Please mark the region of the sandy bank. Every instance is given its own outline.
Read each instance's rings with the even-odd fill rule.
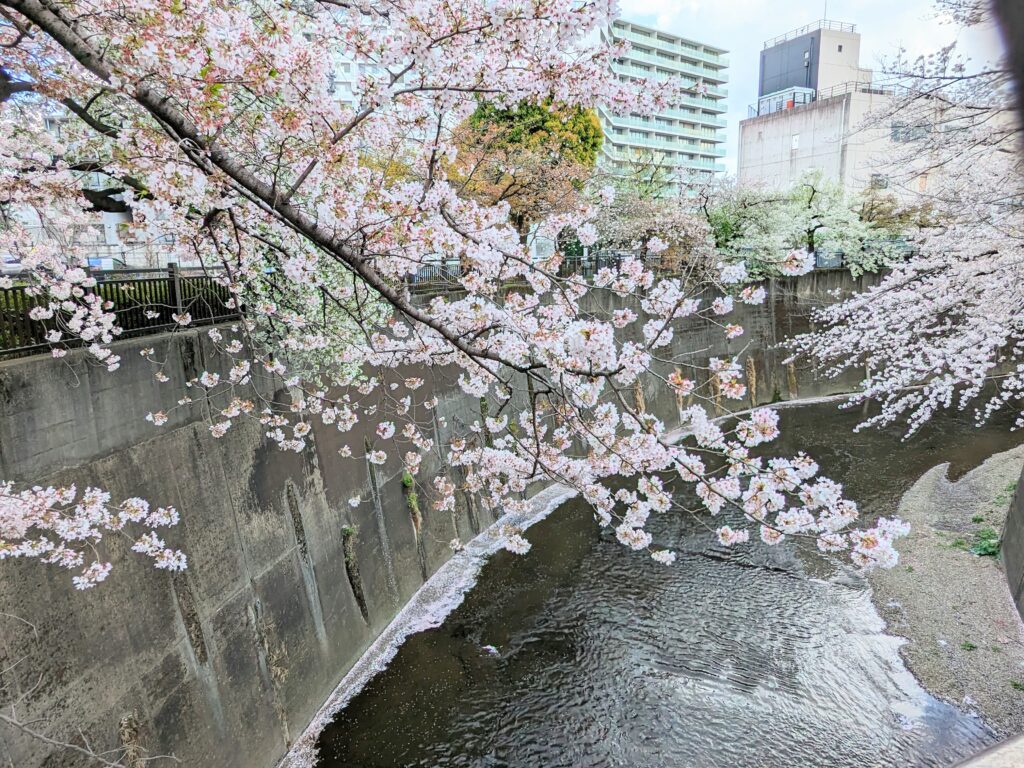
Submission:
[[[900,543],[901,562],[894,570],[875,572],[869,577],[878,609],[886,621],[890,632],[908,638],[901,652],[909,668],[928,690],[967,711],[976,711],[1002,737],[1024,731],[1024,627],[1012,601],[999,558],[972,553],[1001,533],[1014,484],[1020,476],[1024,455],[1024,446],[995,455],[954,483],[947,479],[947,463],[931,468],[902,498],[898,514],[914,527],[910,535]]]

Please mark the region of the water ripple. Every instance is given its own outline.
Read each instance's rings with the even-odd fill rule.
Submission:
[[[656,544],[687,552],[670,569],[628,553],[606,535],[599,534],[581,503],[575,500],[530,532],[534,547],[526,558],[497,553],[463,603],[440,627],[409,638],[388,669],[369,682],[320,738],[321,768],[789,768],[945,766],[993,741],[983,723],[928,695],[904,668],[898,652],[902,640],[887,635],[863,582],[788,544],[769,550],[758,543],[734,552],[716,547],[688,520],[668,516],[651,522]],[[951,459],[967,466],[985,457],[972,455],[970,445],[983,445],[986,456],[1011,439],[983,431],[976,442],[957,440],[964,427],[955,423],[926,435],[929,451],[906,451],[891,434],[861,433],[838,447],[830,442],[854,417],[835,415],[827,405],[783,413],[784,433],[794,445],[820,454],[866,512],[887,513],[904,489],[934,463]],[[497,656],[482,651],[484,645],[497,647]]]

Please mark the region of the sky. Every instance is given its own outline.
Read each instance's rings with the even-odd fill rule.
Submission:
[[[730,175],[736,171],[739,120],[747,117],[748,106],[756,102],[760,52],[766,40],[826,17],[826,0],[620,0],[621,17],[730,51],[727,141],[725,164]],[[861,36],[861,66],[880,70],[885,59],[890,59],[902,46],[913,56],[930,53],[955,40],[974,65],[1000,58],[1002,43],[996,30],[991,28],[962,31],[948,19],[938,17],[931,0],[827,0],[827,19],[855,24]]]

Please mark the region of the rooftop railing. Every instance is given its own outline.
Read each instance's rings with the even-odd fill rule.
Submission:
[[[878,86],[869,82],[859,82],[842,83],[827,89],[819,89],[817,92],[817,100],[822,100],[850,93],[865,93],[877,95],[894,95],[896,92],[895,88]]]
[[[818,30],[826,30],[852,33],[856,31],[856,26],[855,24],[822,19],[768,40],[764,44],[764,48],[766,49]]]
[[[821,101],[853,93],[863,93],[884,96],[896,95],[896,88],[879,86],[869,82],[852,81],[839,84],[830,88],[817,90],[802,88],[791,88],[761,97],[756,105],[748,105],[748,119],[797,109]]]

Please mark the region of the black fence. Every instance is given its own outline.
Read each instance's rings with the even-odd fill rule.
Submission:
[[[210,270],[179,268],[173,264],[165,269],[94,271],[90,273],[98,283],[87,291],[113,304],[109,311],[113,312],[122,331],[120,339],[160,332],[179,325],[172,315],[191,315],[191,325],[216,323],[238,318],[239,313],[228,305],[232,294],[217,280],[218,273]],[[16,357],[41,351],[49,347],[46,337],[48,330],[62,330],[58,319],[34,320],[30,315],[32,308],[49,303],[47,298],[31,295],[28,284],[16,284],[10,288],[0,288],[0,357]],[[71,346],[82,343],[79,339],[69,337],[66,341]]]
[[[123,338],[156,333],[178,326],[172,315],[189,313],[192,325],[210,324],[237,319],[240,314],[228,304],[232,295],[218,279],[218,272],[212,270],[180,268],[173,264],[164,269],[134,269],[90,272],[98,283],[89,291],[112,303]],[[33,308],[47,302],[44,298],[31,295],[26,284],[17,284],[10,288],[0,288],[0,359],[36,353],[47,349],[46,332],[59,328],[56,320],[34,320],[29,315]],[[457,259],[420,266],[416,273],[406,279],[407,286],[414,294],[461,290],[462,267]],[[616,267],[626,258],[637,254],[621,251],[592,253],[582,257],[566,257],[558,267],[558,276],[591,278],[604,267]],[[843,253],[817,252],[815,266],[819,269],[832,269],[844,267]],[[662,263],[660,256],[647,257],[647,267],[663,274],[672,273],[672,265]],[[68,337],[67,345],[81,344],[80,340]]]
[[[627,251],[602,251],[579,257],[566,257],[559,266],[558,277],[576,277],[591,278],[603,269],[608,268],[618,268],[626,258],[640,258],[644,263],[645,267],[660,276],[668,276],[680,274],[684,262],[677,260],[664,260],[660,254],[641,256],[635,252]]]
[[[417,271],[406,279],[406,283],[412,292],[431,292],[447,290],[462,290],[460,280],[463,275],[462,267],[457,259],[421,265]],[[626,257],[636,257],[636,253],[621,251],[598,252],[582,257],[565,257],[560,264],[557,273],[557,277],[566,278],[575,276],[590,278],[603,268],[611,268],[619,266]],[[664,265],[659,256],[648,256],[645,260],[647,267],[657,272],[665,272],[668,265]]]

